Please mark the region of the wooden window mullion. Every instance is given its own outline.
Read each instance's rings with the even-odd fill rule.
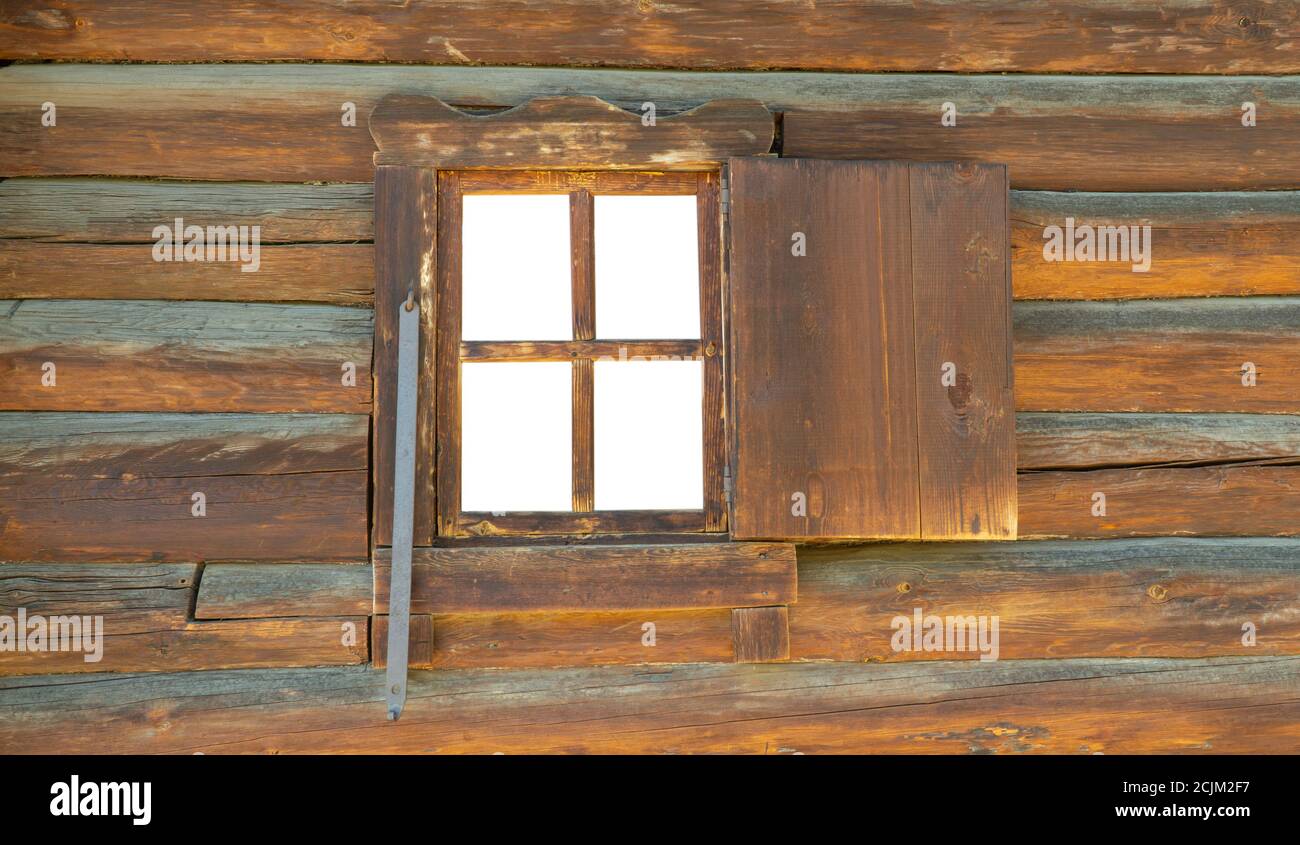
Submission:
[[[594,199],[588,190],[575,190],[570,193],[570,238],[572,262],[571,286],[572,290],[573,337],[574,341],[590,341],[595,339],[594,219]],[[572,506],[575,513],[594,511],[594,366],[591,357],[580,357],[572,361]]]

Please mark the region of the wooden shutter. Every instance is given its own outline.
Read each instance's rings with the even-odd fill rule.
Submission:
[[[729,280],[734,489],[731,522],[736,539],[800,539],[1014,537],[1015,525],[1014,424],[1011,399],[1005,167],[998,166],[735,158],[729,165],[731,258]]]

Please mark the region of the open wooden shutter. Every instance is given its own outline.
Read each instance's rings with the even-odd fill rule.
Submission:
[[[1005,167],[988,165],[762,159],[733,159],[729,165],[731,258],[729,280],[734,492],[730,525],[736,539],[1007,538],[1015,536],[1014,420],[1012,403]]]

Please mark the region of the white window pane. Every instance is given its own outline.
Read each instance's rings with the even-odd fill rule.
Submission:
[[[572,338],[571,259],[569,239],[569,201],[567,195],[544,195],[488,196],[471,195],[463,197],[462,256],[462,338],[466,340],[564,340]]]
[[[702,363],[695,361],[637,362],[596,361],[594,365],[594,416],[595,506],[597,510],[641,509],[701,509],[703,502]]]
[[[466,363],[461,365],[461,511],[571,511],[572,467],[572,438],[571,365],[567,363]]]
[[[696,338],[700,336],[699,270],[698,263],[696,197],[692,196],[596,196],[594,202],[596,310],[596,337],[608,339],[663,339]]]

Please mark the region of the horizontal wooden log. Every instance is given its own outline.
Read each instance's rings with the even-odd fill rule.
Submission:
[[[1013,191],[1011,197],[1011,244],[1013,285],[1015,298],[1084,300],[1208,296],[1286,295],[1300,293],[1300,192],[1130,193],[1062,193],[1046,191]],[[1090,261],[1049,261],[1045,256],[1048,226],[1064,227],[1071,217],[1077,225],[1151,228],[1144,237],[1150,266],[1142,273],[1133,270],[1143,262],[1130,260]]]
[[[1167,414],[1021,413],[1016,416],[1018,466],[1021,470],[1066,469],[1092,469],[1170,465],[1216,464],[1231,462],[1300,463],[1300,416],[1273,414]]]
[[[369,129],[379,149],[374,158],[375,165],[402,165],[460,169],[489,168],[636,169],[657,168],[686,170],[719,165],[731,157],[768,154],[775,130],[773,116],[756,100],[714,100],[682,113],[664,116],[635,114],[593,96],[537,97],[511,109],[488,115],[472,115],[451,107],[435,97],[395,93],[383,99],[370,115]]]
[[[1296,85],[1257,87],[1255,77],[1220,81],[1218,90],[1201,87],[1202,79],[1008,76],[935,81],[929,77],[895,80],[874,103],[836,111],[805,107],[784,113],[782,155],[798,157],[857,159],[900,158],[927,161],[982,161],[1007,163],[1012,188],[1025,189],[1100,191],[1183,191],[1279,189],[1300,187],[1300,101]],[[1253,103],[1257,113],[1270,115],[1253,126],[1243,126],[1243,103]],[[945,102],[956,109],[955,125],[940,123]]]
[[[1101,470],[1085,472],[1035,472],[1019,475],[1021,538],[1059,537],[1086,538],[1153,536],[1300,536],[1300,466],[1214,466],[1204,467]],[[1100,514],[1096,494],[1104,494],[1105,512]]]
[[[1300,411],[1300,299],[1262,297],[1099,303],[1018,302],[1014,307],[1016,408],[1020,411],[1083,411],[1289,413]],[[1243,365],[1253,363],[1256,373],[1255,386],[1244,385]]]
[[[330,185],[231,183],[227,184],[132,181],[100,179],[12,179],[0,182],[0,238],[19,238],[69,242],[114,243],[152,243],[154,226],[171,225],[178,216],[189,226],[260,226],[262,244],[365,241],[373,239],[373,186],[369,184],[340,184]]]
[[[55,244],[31,241],[0,241],[0,298],[15,300],[50,299],[115,300],[201,300],[267,302],[310,302],[372,306],[374,285],[374,253],[372,245],[273,245],[259,248],[256,272],[243,272],[241,261],[154,261],[150,245]]]
[[[0,560],[189,561],[211,559],[256,560],[364,560],[367,555],[367,500],[368,420],[365,416],[33,413],[0,413]],[[204,516],[196,518],[194,493],[203,493]]]
[[[163,411],[368,412],[371,399],[370,368],[373,314],[369,310],[333,306],[232,303],[0,300],[0,410]],[[347,363],[355,365],[355,386],[343,385]],[[43,386],[47,362],[54,365],[55,384]]]
[[[197,564],[112,564],[0,564],[0,614],[17,623],[21,611],[27,630],[18,629],[28,644],[35,645],[34,633],[43,629],[47,637],[56,622],[61,633],[57,650],[48,638],[40,650],[16,650],[16,641],[0,650],[0,675],[27,675],[75,672],[136,672],[358,664],[367,660],[366,617],[241,620],[197,623],[187,619],[194,592]],[[75,636],[63,637],[72,616],[77,618]]]
[[[411,611],[421,613],[577,611],[726,608],[790,603],[797,599],[794,545],[777,543],[717,543],[711,544],[420,548],[413,551]],[[392,550],[379,548],[374,554],[374,614],[387,614]]]
[[[433,657],[436,634],[432,615],[424,614],[414,614],[409,618],[408,659],[408,666],[412,668],[433,668]],[[375,669],[386,668],[387,662],[389,627],[389,616],[376,616],[371,618],[370,631],[371,640],[370,645],[371,664]]]
[[[371,609],[373,576],[370,566],[354,566],[331,564],[210,564],[204,567],[193,614],[196,619],[220,619],[310,616],[346,616],[369,615]]]
[[[1048,660],[912,665],[827,664],[686,666],[650,672],[638,667],[558,670],[412,672],[403,719],[385,723],[381,671],[361,668],[59,677],[0,681],[0,746],[12,753],[325,753],[923,753],[1289,753],[1298,749],[1294,726],[1300,718],[1300,657],[1241,658],[1201,660]]]
[[[661,116],[715,99],[752,98],[774,111],[814,110],[807,121],[787,112],[783,154],[921,159],[969,156],[1010,162],[1013,187],[1115,190],[1202,190],[1296,186],[1300,93],[1291,77],[1114,77],[765,73],[692,73],[655,71],[328,65],[209,65],[134,66],[33,64],[0,67],[0,176],[109,174],[219,180],[367,182],[373,180],[372,143],[363,118],[386,94],[428,94],[461,108],[511,107],[534,97],[579,93],[595,96],[634,111],[651,101]],[[940,105],[948,101],[958,105],[958,127],[940,127]],[[1254,128],[1240,126],[1241,103],[1254,102],[1261,118]],[[41,102],[57,103],[57,126],[41,126]],[[344,103],[356,104],[359,126],[342,126]],[[138,133],[149,126],[148,144]]]
[[[869,545],[848,549],[801,549],[800,554],[800,599],[790,609],[791,659],[851,661],[979,660],[979,651],[894,651],[894,616],[912,617],[916,608],[937,617],[998,617],[998,659],[1106,657],[1196,657],[1300,653],[1300,622],[1292,611],[1300,586],[1300,541],[1284,539],[1163,539],[1103,541]],[[1243,643],[1243,624],[1256,625],[1256,645]]]
[[[1086,0],[1040,5],[997,0],[973,6],[930,0],[904,4],[886,0],[821,2],[803,8],[774,0],[603,5],[587,14],[560,0],[463,4],[447,1],[397,5],[366,0],[342,8],[306,2],[268,4],[236,0],[206,3],[201,14],[183,3],[76,1],[54,6],[33,2],[9,3],[0,19],[0,58],[112,61],[357,61],[441,64],[576,65],[647,67],[990,72],[1283,73],[1300,71],[1295,55],[1300,19],[1294,6],[1280,0],[1263,0],[1239,10],[1208,0],[1190,0],[1170,7]],[[508,20],[509,37],[502,37],[502,20]]]

